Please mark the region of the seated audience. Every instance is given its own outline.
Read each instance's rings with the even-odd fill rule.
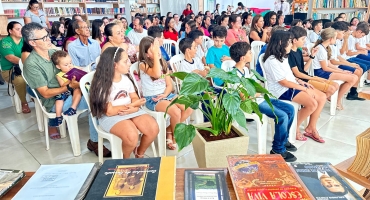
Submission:
[[[292,162],[296,160],[296,158],[293,154],[289,153],[297,151],[296,147],[288,141],[289,131],[293,122],[295,112],[294,107],[290,104],[284,102],[277,99],[270,99],[273,109],[271,109],[268,103],[262,98],[257,98],[258,107],[261,112],[267,116],[275,120],[275,132],[272,144],[272,149],[269,154],[279,154],[283,157],[286,162]],[[250,62],[252,58],[251,47],[247,42],[235,42],[230,48],[230,55],[232,59],[236,62],[235,68],[237,69],[237,74],[239,77],[250,78],[249,70],[245,65]],[[258,93],[255,97],[259,97]]]
[[[321,20],[315,20],[312,22],[312,26],[313,32],[312,31],[309,35],[309,41],[312,43],[317,43],[315,42],[321,38],[320,35],[321,31],[323,27],[322,22]]]
[[[157,136],[159,131],[158,125],[154,119],[140,108],[146,102],[144,98],[139,99],[132,81],[128,76],[130,61],[125,51],[119,47],[109,47],[101,54],[101,61],[98,65],[91,84],[90,93],[90,102],[92,115],[97,117],[100,125],[104,131],[112,133],[122,140],[122,152],[125,159],[129,158],[132,152],[136,158],[143,158],[146,150],[151,144]],[[139,146],[137,146],[139,135],[138,137],[138,130],[142,135]]]
[[[148,109],[153,111],[166,112],[166,110],[170,117],[170,126],[167,130],[166,139],[167,148],[171,150],[177,149],[177,145],[174,136],[174,131],[177,124],[182,123],[189,117],[192,112],[192,108],[185,109],[185,105],[175,104],[168,108],[172,101],[176,96],[173,92],[172,80],[168,73],[167,63],[160,57],[160,46],[157,38],[145,37],[140,41],[139,65],[143,96],[144,96],[146,100],[145,104]]]
[[[211,18],[209,16],[205,16],[202,21],[202,25],[201,26],[202,32],[203,32],[205,36],[210,37],[210,35],[208,31],[208,28],[211,24]]]
[[[178,33],[180,31],[182,24],[182,20],[181,22],[178,14],[174,14],[173,17],[175,21],[175,29]]]
[[[170,66],[169,64],[170,58],[166,51],[162,45],[163,45],[163,34],[162,29],[158,26],[153,26],[148,29],[148,36],[150,36],[154,38],[157,38],[159,42],[161,54],[162,58],[168,63],[168,66]]]
[[[125,39],[124,37],[124,33],[121,27],[122,26],[120,26],[116,24],[112,23],[105,26],[104,32],[106,36],[107,37],[106,42],[102,48],[101,52],[102,52],[109,47],[120,47],[126,51],[127,54],[128,45],[125,42],[124,44]],[[136,54],[136,51],[135,52]]]
[[[18,95],[21,102],[22,108],[22,113],[30,113],[31,111],[28,105],[26,97],[26,84],[21,74],[16,74],[12,73],[14,66],[18,65],[21,58],[21,52],[23,45],[23,40],[21,31],[22,27],[21,23],[14,21],[8,23],[7,28],[8,35],[0,41],[1,66],[2,72],[1,70],[1,75],[5,82],[11,83],[14,85],[8,87],[14,87]],[[47,40],[46,38],[42,38],[43,40]],[[45,36],[49,38],[49,35]]]
[[[109,24],[110,22],[108,18],[109,17],[103,17],[102,20],[105,26]]]
[[[137,46],[140,44],[141,39],[147,36],[147,30],[143,29],[143,23],[144,23],[142,18],[141,17],[137,17],[134,19],[133,26],[133,30],[130,31],[127,36],[130,39],[131,43]]]
[[[68,46],[71,42],[75,41],[78,37],[78,35],[75,30],[78,29],[78,21],[74,20],[71,20],[68,27],[64,42],[63,46],[63,50],[67,52],[68,52]]]
[[[351,31],[355,31],[359,22],[359,19],[357,17],[353,17],[350,21],[350,29]]]
[[[303,23],[302,20],[298,19],[294,19],[291,23],[291,27],[297,26],[302,27],[303,27]]]
[[[251,45],[253,41],[261,41],[266,43],[269,39],[268,33],[271,31],[271,28],[268,28],[264,29],[264,21],[262,16],[261,15],[257,15],[253,17],[252,22],[251,30],[249,36],[249,41]]]
[[[23,40],[32,46],[33,50],[24,63],[24,76],[28,83],[31,89],[35,90],[47,112],[55,112],[55,96],[79,87],[79,83],[73,79],[69,84],[61,87],[58,82],[56,75],[60,70],[56,70],[51,60],[51,55],[57,50],[50,49],[51,45],[47,31],[40,25],[36,23],[31,23],[26,25],[22,29]],[[88,149],[98,155],[98,135],[89,116],[89,122],[90,138],[87,144]],[[66,111],[72,104],[72,98],[70,95],[65,101],[63,111]],[[76,110],[89,109],[84,99],[81,100]],[[103,152],[103,157],[111,157],[111,152],[104,147]],[[54,138],[61,137],[54,133],[49,131],[49,135]]]
[[[206,65],[205,55],[204,50],[202,45],[203,43],[203,34],[202,32],[198,30],[194,30],[189,33],[189,38],[191,38],[197,46],[196,57],[197,57],[202,61],[203,65]]]
[[[331,27],[334,22],[326,22],[323,27],[324,29],[327,28]]]
[[[179,40],[178,39],[178,33],[175,29],[175,20],[171,17],[167,17],[165,24],[164,30],[163,31],[163,35],[165,39],[169,39],[175,41]]]
[[[229,28],[227,31],[227,36],[225,41],[225,45],[230,46],[236,42],[245,41],[245,42],[249,42],[247,37],[245,31],[240,28],[242,28],[241,17],[238,15],[233,14],[233,15],[230,16],[229,24]]]
[[[224,15],[220,15],[222,16],[217,19],[219,19],[217,24],[221,26],[223,26],[228,29],[229,27],[228,28],[229,22],[229,15],[223,14]]]
[[[92,35],[91,33],[92,39],[93,39],[97,41],[99,43],[101,48],[102,48],[105,43],[106,37],[105,39],[104,30],[105,26],[103,21],[99,19],[94,19],[92,23]]]
[[[182,40],[181,40],[179,44],[180,51],[184,54],[184,59],[179,67],[178,71],[186,72],[189,73],[193,72],[198,74],[203,77],[204,77],[208,74],[209,70],[209,68],[204,65],[199,57],[198,58],[196,54],[197,52],[197,48],[198,44],[191,38],[186,38]],[[199,30],[194,30],[197,31]]]
[[[277,16],[277,24],[276,25],[278,26],[285,27],[284,21],[285,17],[284,15],[280,14],[278,15]]]
[[[50,37],[52,44],[53,44],[57,47],[62,47],[64,42],[65,37],[64,36],[65,29],[63,24],[57,21],[53,22],[50,35],[52,36]]]
[[[152,25],[153,27],[153,22],[152,18],[149,18],[149,17],[145,19],[144,24],[146,30],[149,29]]]
[[[129,35],[128,34],[132,29],[129,25],[128,27],[128,23],[126,18],[125,17],[121,17],[120,20],[122,22],[124,30],[125,30],[125,36]]]
[[[78,25],[75,30],[79,38],[72,42],[68,45],[68,52],[72,59],[72,63],[76,66],[83,67],[85,67],[94,62],[99,55],[100,57],[101,49],[99,43],[95,40],[91,40],[89,39],[90,35],[90,31],[85,21],[77,21]],[[91,67],[94,68],[95,65]]]
[[[276,25],[277,18],[277,14],[273,11],[269,11],[268,14],[267,12],[263,18],[264,18],[264,24],[263,28],[272,27]]]
[[[247,12],[245,12],[244,14],[243,12],[242,19],[242,29],[246,32],[246,36],[248,36],[250,32],[251,28],[252,20],[252,15]]]
[[[277,98],[281,100],[292,101],[303,106],[298,112],[297,121],[296,139],[303,141],[308,139],[303,136],[310,137],[315,141],[321,143],[326,142],[320,136],[317,130],[317,121],[320,116],[321,111],[326,101],[326,97],[324,93],[313,88],[313,86],[301,80],[296,78],[290,68],[287,57],[292,47],[292,43],[293,37],[291,33],[286,31],[275,31],[272,36],[263,58],[265,72],[264,77],[266,78],[269,91]],[[308,126],[305,129],[304,136],[300,133],[300,126],[307,117],[310,117]]]

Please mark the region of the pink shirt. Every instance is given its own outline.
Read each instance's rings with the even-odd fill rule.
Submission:
[[[203,30],[204,35],[208,37],[210,37],[210,33],[208,31],[205,27],[201,27]]]
[[[236,31],[233,29],[228,29],[227,34],[226,41],[225,39],[225,44],[230,47],[230,46],[236,42],[243,41],[247,42],[247,38],[246,33],[244,30],[240,29],[237,31]]]

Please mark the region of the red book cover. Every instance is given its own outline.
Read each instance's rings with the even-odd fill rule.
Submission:
[[[289,167],[280,155],[237,155],[235,156],[227,156],[230,175],[238,200],[281,200],[285,199],[294,200],[309,200],[311,199],[307,193],[294,175]]]

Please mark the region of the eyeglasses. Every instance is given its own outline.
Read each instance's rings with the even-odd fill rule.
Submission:
[[[82,29],[89,29],[89,27],[88,26],[85,26],[81,27],[78,28]]]
[[[30,6],[35,9],[39,9],[39,6]]]
[[[50,39],[50,34],[49,33],[43,37],[34,39],[30,39],[34,41],[37,40],[41,40],[45,42],[47,39]]]

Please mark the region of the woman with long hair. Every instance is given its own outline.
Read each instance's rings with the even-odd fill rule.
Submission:
[[[264,29],[264,21],[262,16],[261,15],[257,15],[253,17],[252,22],[251,30],[249,36],[249,40],[251,45],[253,41],[261,41],[266,43],[268,41],[269,37],[267,33],[271,31],[271,28],[268,28]]]
[[[205,15],[203,19],[202,26],[201,25],[202,32],[203,32],[205,36],[210,37],[210,32],[209,34],[208,29],[211,24],[211,17],[210,17],[206,15]]]
[[[159,26],[163,29],[164,29],[166,20],[166,16],[162,16],[161,15],[160,20]]]
[[[303,121],[308,117],[310,117],[308,126],[305,129],[304,135],[311,138],[320,143],[324,143],[325,142],[320,136],[317,130],[317,122],[326,101],[326,95],[322,92],[316,89],[310,84],[295,77],[288,62],[288,55],[291,50],[292,46],[293,35],[289,32],[285,31],[275,31],[270,40],[263,58],[264,76],[266,79],[268,88],[272,95],[281,100],[291,101],[302,105],[302,108],[298,111],[297,122],[296,140],[304,140],[299,128]]]
[[[269,11],[271,12],[266,13],[264,17],[264,28],[268,27],[272,27],[276,24],[277,18],[277,14],[273,11]]]
[[[360,22],[358,18],[357,17],[353,17],[350,21],[350,27],[351,31],[355,31],[359,22]]]
[[[214,11],[214,15],[220,15],[220,10],[219,12],[220,6],[220,5],[218,2],[216,5],[216,9]]]
[[[153,18],[151,17],[149,17],[144,20],[144,25],[147,31],[152,25],[153,27]]]
[[[168,107],[176,96],[172,91],[173,89],[171,78],[168,74],[169,70],[168,70],[166,61],[161,56],[158,38],[148,37],[143,38],[140,43],[139,61],[140,75],[143,95],[146,100],[145,104],[148,109],[153,111],[166,112],[170,115],[170,126],[167,132],[167,140],[166,138],[167,147],[171,150],[175,150],[177,147],[173,133],[177,124],[185,121],[189,117],[192,112],[192,108],[185,109],[184,105],[175,104],[170,107]]]
[[[188,21],[185,25],[185,37],[188,37],[188,34],[192,31],[197,29],[196,24],[197,23],[193,20]]]
[[[64,36],[65,29],[64,24],[60,23],[62,22],[57,21],[53,22],[51,30],[51,37],[50,37],[52,44],[53,44],[57,47],[62,47],[64,42],[65,37]]]
[[[186,17],[185,17],[181,25],[181,30],[180,28],[179,35],[180,39],[185,38],[185,26],[187,22],[191,20],[191,16],[190,15]]]
[[[63,46],[63,50],[67,52],[68,52],[68,47],[69,43],[70,43],[77,39],[78,37],[77,33],[74,31],[77,29],[78,25],[78,21],[74,20],[71,20],[68,26],[67,32],[65,38]]]
[[[98,118],[100,127],[105,131],[114,134],[122,140],[122,150],[124,158],[129,158],[132,151],[136,158],[143,158],[146,150],[156,137],[159,131],[158,125],[154,119],[139,107],[145,104],[145,99],[139,99],[131,78],[127,75],[131,64],[127,54],[121,47],[109,47],[102,53],[93,78],[90,89],[90,105],[92,115]],[[139,146],[137,146],[139,136],[138,131],[142,133],[141,141]]]
[[[126,43],[124,43],[125,39],[124,38],[124,33],[121,26],[117,24],[112,23],[105,26],[104,33],[106,36],[106,41],[101,50],[101,52],[103,52],[109,47],[119,47],[123,49],[127,52],[127,49],[128,47]]]
[[[242,28],[246,33],[247,37],[248,36],[251,30],[252,16],[252,15],[247,12],[246,12],[242,14]]]
[[[178,39],[178,33],[175,29],[175,22],[173,18],[171,17],[167,17],[165,24],[165,26],[163,32],[163,37],[166,39],[170,39],[174,41],[177,41]]]
[[[105,26],[103,20],[99,19],[94,19],[92,23],[92,39],[93,39],[99,42],[101,49],[104,46],[106,38],[105,38],[104,34],[104,30]]]
[[[125,36],[127,36],[128,32],[129,32],[133,29],[128,25],[127,19],[125,17],[121,17],[121,19],[120,19],[123,25],[123,27],[125,30]]]
[[[241,29],[242,25],[242,21],[240,16],[235,14],[232,14],[230,17],[229,26],[228,33],[227,31],[227,36],[225,40],[225,44],[230,47],[232,45],[236,42],[240,42],[244,41],[245,42],[249,42],[247,37],[245,31]]]
[[[182,13],[185,17],[192,14],[193,13],[192,8],[192,6],[189,2],[186,7],[186,8]]]
[[[220,15],[222,16],[218,18],[218,22],[217,23],[218,25],[226,27],[226,29],[230,28],[228,27],[229,23],[229,17],[231,16],[224,14],[222,15]]]

